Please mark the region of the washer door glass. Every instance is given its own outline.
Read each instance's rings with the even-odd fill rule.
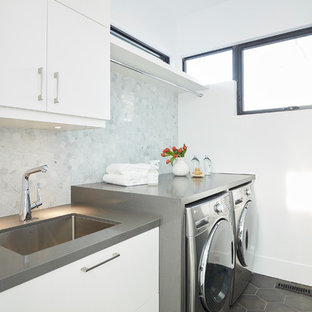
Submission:
[[[255,210],[253,206],[253,203],[250,199],[245,205],[240,216],[237,229],[237,256],[242,266],[246,267],[250,267],[252,265],[254,257],[255,239],[256,223],[256,219]]]
[[[202,304],[206,311],[212,312],[221,310],[227,299],[231,289],[233,275],[234,261],[234,238],[232,226],[227,220],[220,220],[213,228],[203,249],[200,260],[199,267],[199,283],[200,297]]]

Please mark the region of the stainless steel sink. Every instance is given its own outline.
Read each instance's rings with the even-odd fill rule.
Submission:
[[[119,223],[110,221],[109,221],[98,218],[75,214],[70,214],[62,216],[32,223],[6,230],[0,232],[0,245],[21,255],[27,255],[68,241],[73,240],[92,233],[111,227]]]

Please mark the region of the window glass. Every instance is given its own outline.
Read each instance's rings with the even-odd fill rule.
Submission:
[[[242,49],[242,104],[244,112],[259,110],[277,109],[291,107],[299,107],[312,105],[312,35],[298,38],[249,48]]]
[[[197,80],[204,85],[218,83],[226,81],[232,80],[232,50],[230,49],[225,51],[207,54],[203,56],[193,57],[185,59],[185,63],[186,73],[193,77]]]

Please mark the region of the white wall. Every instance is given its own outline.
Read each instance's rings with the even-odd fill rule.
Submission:
[[[185,15],[179,19],[177,25],[177,56],[186,56],[233,45],[235,43],[262,37],[271,34],[279,33],[308,26],[312,23],[312,0],[229,0],[188,15],[186,19]]]
[[[188,95],[181,96],[179,106],[179,141],[190,146],[188,157],[196,154],[202,158],[205,153],[211,156],[217,172],[255,173],[257,177],[256,186],[259,220],[258,245],[256,253],[255,272],[312,285],[312,250],[310,242],[312,235],[312,202],[309,195],[312,189],[312,141],[310,135],[312,131],[312,110],[241,116],[236,116],[236,91],[234,81],[210,87],[203,99],[198,99]],[[189,15],[187,19],[183,17],[179,19],[177,29],[177,44],[178,58],[220,48],[270,35],[311,26],[312,20],[312,0],[228,0]]]
[[[214,85],[206,92],[204,97],[200,99],[188,94],[179,96],[179,143],[185,143],[189,146],[188,157],[191,158],[195,153],[202,161],[204,153],[211,157],[216,172],[256,173],[256,178],[255,186],[259,223],[255,265],[254,270],[259,273],[305,284],[312,285],[312,250],[311,246],[312,228],[312,201],[311,197],[312,189],[312,110],[237,116],[236,111],[236,82],[229,82],[221,84]]]

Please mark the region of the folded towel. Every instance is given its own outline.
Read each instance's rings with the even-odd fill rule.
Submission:
[[[117,174],[105,174],[103,177],[103,181],[107,183],[120,185],[125,186],[131,186],[138,185],[147,184],[147,177],[148,176],[144,177],[137,178],[125,175]]]
[[[117,174],[131,176],[138,178],[141,176],[147,176],[148,172],[151,168],[152,166],[151,164],[139,163],[135,164],[123,163],[113,163],[106,168],[106,172],[109,174]]]

